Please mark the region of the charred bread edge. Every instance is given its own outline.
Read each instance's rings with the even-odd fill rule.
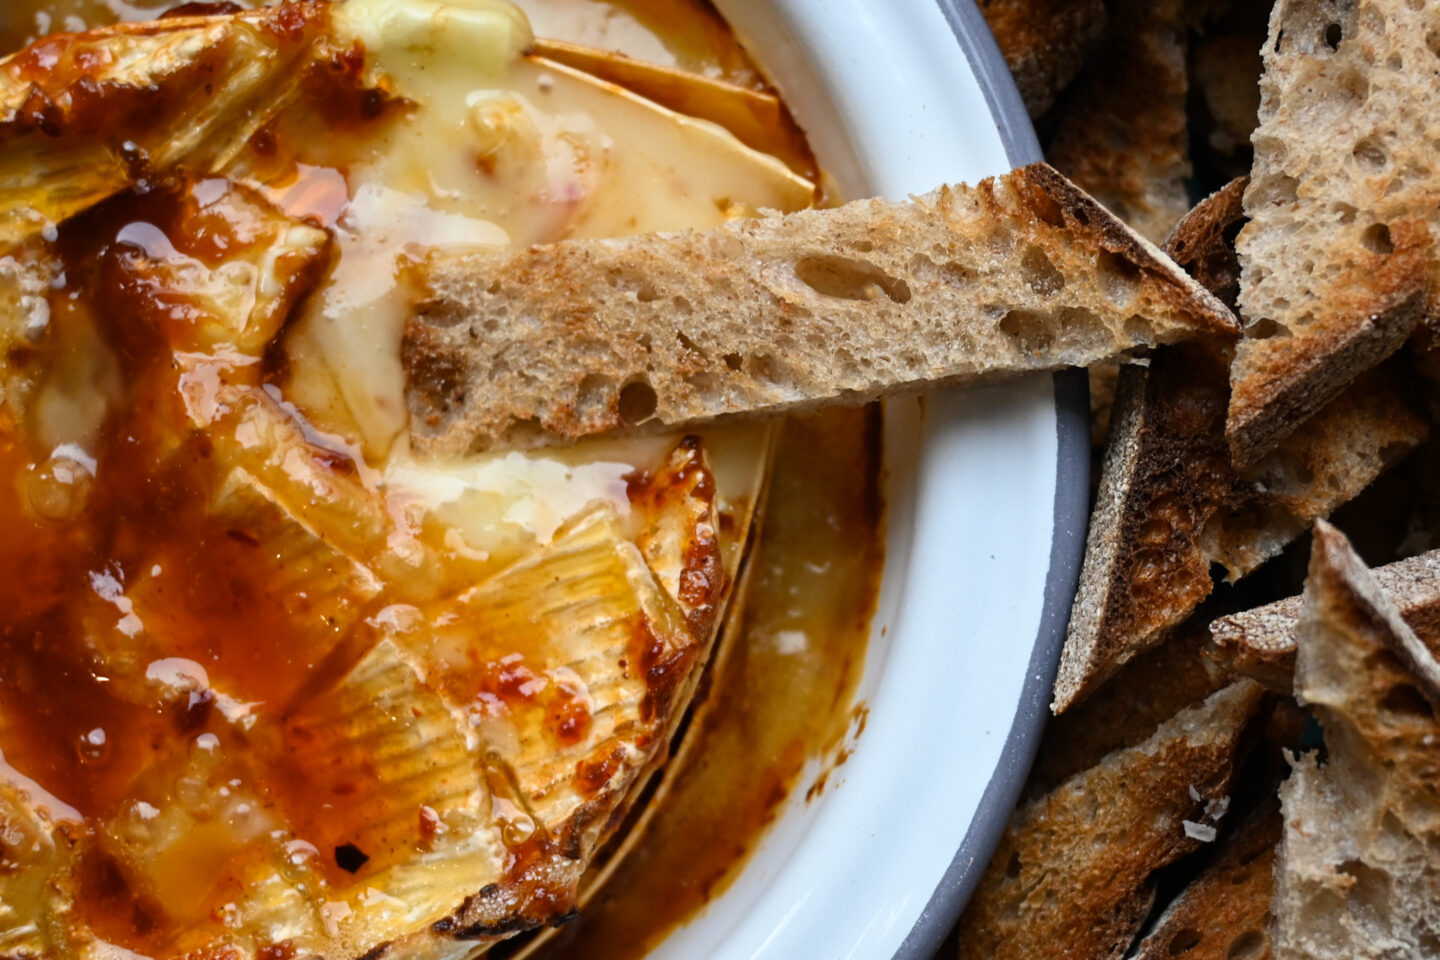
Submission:
[[[1090,440],[1088,377],[1082,368],[1053,373],[1057,421],[1057,468],[1051,550],[1039,630],[1034,642],[1025,681],[1002,749],[1000,761],[982,795],[974,817],[954,857],[908,935],[894,954],[894,960],[931,960],[973,894],[1003,834],[1033,762],[1049,713],[1049,703],[1079,579],[1089,513]],[[993,36],[973,0],[936,0],[983,92],[1010,164],[1017,168],[1043,160],[1043,152],[1013,78]]]

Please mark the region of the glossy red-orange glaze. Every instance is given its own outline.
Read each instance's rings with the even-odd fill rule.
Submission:
[[[49,452],[26,443],[27,424],[0,424],[0,689],[0,746],[6,761],[89,818],[107,817],[143,783],[145,772],[176,760],[204,734],[216,739],[234,778],[297,823],[297,832],[320,852],[314,866],[335,883],[359,876],[402,849],[423,850],[435,836],[434,812],[420,806],[402,831],[342,866],[339,850],[350,845],[349,821],[366,813],[367,758],[326,747],[321,757],[294,728],[286,757],[252,756],[217,709],[217,692],[253,706],[260,725],[282,722],[287,708],[342,642],[346,624],[374,610],[300,592],[276,571],[265,542],[205,511],[219,480],[211,438],[184,428],[176,353],[206,349],[195,337],[192,306],[150,284],[134,243],[118,242],[121,231],[139,222],[183,254],[211,262],[244,248],[248,224],[185,208],[197,183],[181,182],[118,199],[63,227],[59,243],[67,282],[52,298],[52,329],[105,339],[117,360],[122,387],[93,449],[98,476],[57,495]],[[808,725],[758,711],[780,725],[755,767],[724,774],[732,792],[674,819],[671,842],[658,835],[650,846],[660,858],[617,881],[632,907],[604,906],[600,917],[629,916],[622,944],[648,943],[716,890],[785,797],[805,758],[834,739],[833,725],[818,721],[821,698],[811,698],[817,710]],[[131,118],[164,105],[85,82],[50,92],[44,86],[58,65],[80,76],[103,68],[95,54],[60,38],[15,63],[16,77],[38,83],[27,117],[51,134],[94,127],[118,136]],[[143,583],[156,603],[146,609],[145,630],[163,636],[167,654],[204,666],[211,686],[164,701],[136,695],[132,678],[116,676],[87,640],[98,617],[120,624],[129,591]],[[161,953],[174,932],[163,905],[145,901],[115,858],[92,848],[80,865],[83,913],[101,937],[142,953]],[[508,833],[510,877],[490,892],[499,902],[524,904],[505,924],[452,931],[495,935],[567,916],[573,909],[573,884],[555,883],[556,839]],[[251,153],[275,166],[256,174],[284,189],[270,199],[288,212],[328,228],[343,205],[343,169],[305,166],[269,128],[256,135]],[[325,124],[359,140],[405,105],[357,85],[363,51],[340,54],[307,75],[307,94],[326,107]],[[637,624],[630,664],[650,681],[649,712],[670,699],[698,651],[667,651],[644,624]],[[691,542],[680,585],[693,627],[708,626],[723,580],[714,543]],[[546,711],[548,727],[561,743],[582,741],[591,719],[582,700],[553,683],[530,704]],[[505,651],[490,651],[483,689],[504,706],[524,702],[523,664],[507,668]],[[863,622],[856,622],[846,632],[830,705],[844,699],[863,655]],[[312,448],[312,463],[341,481],[357,484],[364,471],[345,448]],[[264,29],[285,43],[305,42],[312,4],[283,9]],[[587,795],[600,790],[618,761],[603,749],[577,766],[576,782]],[[645,869],[676,877],[683,893],[642,907]],[[879,514],[870,508],[855,513],[845,535],[869,556]],[[196,900],[223,904],[237,882],[221,863],[208,873],[209,890],[195,890]],[[873,449],[866,441],[861,459],[839,455],[873,505]],[[6,357],[12,369],[45,369],[61,344]],[[273,364],[227,371],[226,376],[256,387]],[[868,618],[869,574],[854,580],[857,617]],[[261,949],[266,960],[290,960],[294,947],[281,942]],[[856,436],[851,423],[828,441],[844,452]],[[746,680],[738,673],[718,695],[734,698]],[[207,67],[202,57],[189,83],[203,89]],[[693,772],[685,775],[713,791],[715,780]],[[306,288],[316,280],[309,272],[290,281]]]
[[[809,761],[839,762],[845,738],[857,736],[866,712],[850,706],[864,661],[883,560],[883,507],[879,473],[880,425],[877,409],[831,411],[788,423],[780,445],[766,519],[752,564],[756,566],[741,634],[722,672],[711,678],[709,697],[684,766],[667,768],[663,775],[676,781],[608,884],[540,954],[546,960],[636,960],[728,886],[783,805],[798,794],[816,796],[824,789],[800,779]],[[809,639],[806,649],[795,654],[776,647],[777,632],[799,630]],[[498,955],[507,956],[519,947],[505,944]]]

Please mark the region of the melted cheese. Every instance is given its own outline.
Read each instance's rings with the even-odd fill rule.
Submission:
[[[368,143],[365,158],[347,170],[348,197],[337,217],[332,190],[315,187],[271,190],[288,212],[334,220],[340,255],[332,273],[288,338],[292,376],[285,392],[323,428],[357,438],[369,462],[383,467],[396,489],[427,504],[464,531],[471,549],[503,551],[527,538],[545,542],[562,521],[596,500],[623,506],[623,479],[674,439],[609,446],[601,461],[588,445],[566,453],[514,454],[457,465],[419,465],[408,456],[400,344],[412,294],[398,282],[399,263],[433,248],[495,249],[572,237],[599,237],[709,226],[765,208],[795,209],[809,204],[815,188],[772,157],[749,149],[716,125],[686,117],[568,67],[523,55],[531,35],[523,13],[503,1],[352,0],[338,10],[342,24],[366,49],[369,76],[412,104],[408,113]],[[721,493],[722,499],[745,500],[756,473],[747,467],[732,471],[746,486]],[[740,448],[764,443],[761,431],[742,427]]]

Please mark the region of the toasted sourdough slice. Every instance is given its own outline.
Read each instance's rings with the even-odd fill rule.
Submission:
[[[1248,327],[1235,359],[1227,434],[1237,462],[1252,463],[1321,407],[1357,375],[1397,349],[1433,307],[1437,276],[1432,225],[1440,224],[1440,181],[1433,172],[1430,116],[1440,104],[1440,74],[1435,70],[1434,3],[1396,0],[1280,0],[1272,12],[1264,56],[1259,125],[1254,135],[1255,161],[1244,204],[1251,220],[1237,240],[1242,267],[1241,309]]]
[[[1376,370],[1359,381],[1251,470],[1241,475],[1230,468],[1223,436],[1225,390],[1223,364],[1196,343],[1156,353],[1147,369],[1131,365],[1122,370],[1110,449],[1107,454],[1052,706],[1058,714],[1090,694],[1130,658],[1156,644],[1212,592],[1211,564],[1222,564],[1232,582],[1248,574],[1306,530],[1309,524],[1355,496],[1400,456],[1426,438],[1427,423],[1410,409],[1389,369]]]
[[[402,345],[416,446],[430,454],[571,439],[627,426],[659,427],[731,414],[788,412],[827,403],[868,401],[884,393],[1081,365],[1140,346],[1233,332],[1234,316],[1164,256],[1046,164],[1035,164],[971,187],[945,187],[906,202],[858,201],[842,207],[735,221],[708,231],[613,240],[568,241],[501,255],[435,253],[416,269],[417,302]]]
[[[1037,119],[1049,109],[1058,94],[1068,86],[1084,66],[1103,34],[1107,18],[1106,5],[1100,0],[981,0],[979,6],[1003,54],[1030,116]]]
[[[1202,285],[1233,310],[1238,293],[1239,267],[1233,249],[1234,237],[1243,223],[1241,200],[1245,182],[1244,178],[1238,178],[1196,206],[1177,225],[1165,245],[1165,252]],[[1119,361],[1091,365],[1089,372],[1092,419],[1091,435],[1092,447],[1103,448],[1109,438],[1120,368]],[[1093,473],[1098,476],[1101,463],[1096,461]]]
[[[1193,42],[1191,62],[1191,82],[1206,108],[1210,124],[1205,138],[1210,148],[1222,156],[1229,157],[1248,152],[1250,137],[1257,123],[1259,102],[1258,79],[1260,68],[1260,46],[1264,33],[1259,37],[1225,35],[1201,38]]]
[[[1245,679],[1172,717],[1140,745],[1112,753],[1094,767],[1071,777],[1049,794],[1018,807],[958,926],[961,958],[1118,958],[1129,947],[1153,900],[1150,874],[1198,847],[1214,820],[1206,815],[1207,806],[1227,794],[1238,748],[1261,699],[1261,687]]]
[[[1175,629],[1165,642],[1134,657],[1091,696],[1048,723],[1025,788],[1027,797],[1048,792],[1066,779],[1099,763],[1105,756],[1117,750],[1135,746],[1150,737],[1161,724],[1185,708],[1197,703],[1234,680],[1204,654],[1208,634],[1204,625],[1188,621]]]
[[[1274,949],[1277,960],[1296,958],[1378,958],[1435,956],[1440,941],[1440,774],[1439,663],[1422,645],[1341,533],[1322,521],[1317,526],[1298,633],[1296,697],[1313,707],[1324,729],[1328,758],[1322,767],[1311,754],[1299,760],[1281,793],[1285,825],[1276,867]]]
[[[1262,70],[1261,50],[1267,31],[1269,6],[1240,2],[1214,24],[1192,38],[1190,65],[1192,148],[1198,150],[1197,160],[1225,175],[1249,174],[1254,156],[1250,138],[1258,123],[1259,81]]]
[[[1380,472],[1427,436],[1426,422],[1409,408],[1394,377],[1381,370],[1362,379],[1268,457],[1243,475],[1232,469],[1224,435],[1228,388],[1225,352],[1197,342],[1156,351],[1148,366],[1130,365],[1122,370],[1097,500],[1052,705],[1058,714],[1087,696],[1132,657],[1158,643],[1212,591],[1211,564],[1223,564],[1231,580],[1244,576],[1308,528],[1309,523],[1360,493]],[[1234,183],[1197,207],[1178,227],[1167,248],[1224,294],[1235,274],[1225,238],[1233,235],[1239,216],[1237,187]]]
[[[1192,13],[1181,0],[1119,0],[1113,5],[1107,35],[1061,106],[1061,117],[1046,152],[1048,160],[1141,234],[1159,244],[1190,207],[1185,182],[1191,171],[1186,113],[1187,80],[1185,25]]]
[[[1274,853],[1282,830],[1278,804],[1273,799],[1250,815],[1228,839],[1213,861],[1164,911],[1135,953],[1132,960],[1169,960],[1180,955],[1191,960],[1268,960],[1271,956],[1270,935]]]
[[[1233,310],[1238,300],[1240,268],[1234,245],[1236,236],[1244,225],[1243,194],[1248,184],[1248,177],[1238,177],[1199,203],[1177,223],[1164,245],[1164,251],[1201,284]]]
[[[1207,654],[1227,669],[1253,678],[1278,691],[1290,692],[1294,676],[1296,651],[1296,630],[1300,620],[1303,596],[1295,596],[1217,619],[1210,624],[1211,642]],[[1371,574],[1393,603],[1403,620],[1432,651],[1440,655],[1440,551],[1433,551],[1374,569]]]

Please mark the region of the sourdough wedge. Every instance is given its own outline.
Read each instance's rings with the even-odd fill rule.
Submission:
[[[1395,382],[1378,371],[1357,383],[1253,470],[1243,475],[1230,468],[1223,436],[1226,380],[1222,361],[1196,343],[1158,352],[1147,367],[1130,366],[1122,370],[1111,442],[1102,471],[1100,493],[1087,540],[1087,548],[1052,705],[1058,714],[1085,697],[1133,656],[1156,644],[1212,592],[1211,564],[1223,565],[1232,581],[1245,576],[1306,530],[1310,523],[1355,496],[1395,460],[1424,439],[1428,427],[1408,406]]]
[[[1240,268],[1234,247],[1235,239],[1244,224],[1243,195],[1249,181],[1247,177],[1240,177],[1233,180],[1198,204],[1177,224],[1165,243],[1165,252],[1207,289],[1233,310],[1238,299]]]
[[[1277,960],[1296,958],[1375,958],[1432,956],[1440,933],[1440,750],[1439,688],[1433,678],[1440,666],[1403,620],[1381,586],[1338,531],[1324,522],[1318,524],[1300,619],[1295,683],[1297,698],[1313,707],[1324,729],[1328,758],[1322,767],[1312,755],[1301,758],[1281,792],[1285,825],[1276,868],[1274,948]]]
[[[1038,118],[1048,110],[1059,93],[1065,89],[1082,69],[1103,35],[1107,17],[1106,5],[1101,0],[981,0],[980,9],[994,35],[1031,117]]]
[[[1440,179],[1433,170],[1433,136],[1429,118],[1440,104],[1440,75],[1434,68],[1434,13],[1426,4],[1387,0],[1281,0],[1272,12],[1264,54],[1260,123],[1254,135],[1255,161],[1244,204],[1251,220],[1237,240],[1243,270],[1240,303],[1247,329],[1234,363],[1227,435],[1237,462],[1251,464],[1322,406],[1356,376],[1396,350],[1435,306],[1437,283],[1434,230],[1440,225]]]
[[[1188,87],[1185,26],[1192,13],[1181,0],[1121,0],[1113,5],[1107,35],[1067,97],[1046,155],[1055,165],[1146,238],[1160,244],[1190,207],[1184,180],[1191,174],[1185,106]]]
[[[1113,751],[1136,746],[1151,736],[1160,725],[1180,711],[1199,702],[1234,680],[1204,654],[1208,634],[1204,624],[1189,621],[1176,628],[1163,643],[1133,658],[1091,696],[1048,723],[1026,786],[1027,797],[1049,791],[1066,779],[1093,766]]]
[[[908,202],[860,201],[843,207],[736,221],[708,231],[613,240],[568,241],[503,255],[434,253],[412,272],[418,291],[402,349],[416,447],[429,454],[568,440],[625,427],[658,427],[740,413],[782,413],[837,402],[864,402],[888,393],[1086,364],[1142,346],[1234,331],[1231,313],[1154,248],[1048,166],[1037,164],[969,187],[944,187]]]
[[[1282,830],[1279,808],[1273,799],[1250,816],[1224,843],[1213,862],[1166,908],[1134,955],[1134,960],[1167,960],[1181,955],[1190,960],[1267,960],[1271,957],[1270,935],[1274,853]]]
[[[1128,948],[1152,901],[1150,874],[1197,848],[1213,823],[1205,814],[1208,804],[1228,794],[1231,775],[1242,736],[1260,702],[1261,687],[1241,680],[1171,718],[1140,745],[1112,753],[1094,767],[1071,777],[1049,794],[1018,808],[958,927],[961,958],[1118,958]]]
[[[1095,509],[1052,706],[1058,714],[1084,698],[1133,657],[1156,644],[1212,592],[1211,565],[1223,565],[1231,581],[1242,578],[1306,530],[1314,518],[1324,516],[1359,493],[1385,469],[1427,436],[1427,423],[1410,408],[1399,385],[1400,371],[1376,370],[1359,381],[1260,463],[1243,473],[1232,468],[1224,433],[1228,396],[1228,351],[1196,342],[1157,350],[1146,366],[1130,365],[1122,369]],[[1178,226],[1166,249],[1222,297],[1233,294],[1237,265],[1228,243],[1241,223],[1238,180],[1201,204]]]
[[[1287,692],[1291,689],[1295,666],[1297,629],[1302,609],[1302,596],[1295,596],[1215,620],[1210,626],[1211,642],[1208,655],[1228,669],[1251,677],[1276,690]],[[1394,604],[1402,619],[1433,652],[1440,653],[1440,550],[1375,568],[1371,574]]]

